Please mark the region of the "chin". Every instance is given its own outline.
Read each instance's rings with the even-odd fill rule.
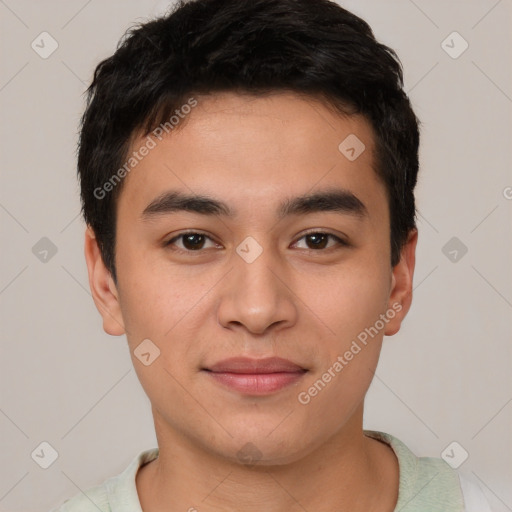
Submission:
[[[221,443],[216,446],[209,445],[209,449],[213,449],[217,455],[235,463],[249,467],[259,467],[291,464],[301,459],[314,450],[315,444],[313,438],[309,443],[302,429],[297,426],[295,429],[276,427],[281,419],[264,424],[255,425],[253,422],[252,428],[232,427],[228,430],[232,433],[233,438],[224,437]]]

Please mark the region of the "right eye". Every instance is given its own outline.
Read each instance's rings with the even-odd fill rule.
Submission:
[[[164,243],[164,247],[169,247],[173,250],[180,252],[197,252],[201,251],[204,247],[206,241],[209,240],[213,243],[213,247],[217,245],[209,236],[203,233],[192,231],[182,233],[176,236]],[[171,245],[176,245],[177,248],[172,248]],[[177,241],[180,241],[180,244],[176,244]]]

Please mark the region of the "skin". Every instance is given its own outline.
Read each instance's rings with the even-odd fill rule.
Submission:
[[[160,455],[137,472],[136,485],[144,512],[183,511],[260,511],[263,503],[266,511],[393,511],[398,495],[398,461],[389,446],[362,434],[363,401],[379,359],[383,336],[396,334],[411,304],[417,232],[412,230],[396,267],[390,265],[389,214],[385,188],[373,169],[373,129],[362,116],[342,117],[320,101],[286,92],[259,98],[227,93],[197,98],[198,103],[180,127],[165,138],[126,176],[117,211],[117,286],[103,264],[92,229],[86,229],[85,252],[92,294],[107,333],[117,336],[126,334],[135,370],[151,402]],[[256,358],[279,356],[309,369],[298,382],[265,396],[248,396],[219,385],[201,368],[227,358],[241,355]],[[276,209],[283,200],[333,187],[349,190],[366,206],[367,216],[337,211],[308,212],[277,219]],[[153,199],[169,189],[210,196],[226,203],[237,213],[234,218],[183,211],[161,214],[143,222],[140,214]],[[306,406],[298,402],[298,393],[309,389],[365,329],[396,304],[402,309]],[[356,134],[367,148],[355,161],[349,161],[337,147],[350,134]],[[142,340],[149,338],[160,350],[160,356],[147,367],[133,353]],[[259,258],[248,264],[235,250],[250,235],[264,249]],[[202,249],[193,251],[182,237],[166,248],[163,243],[190,229],[207,235]],[[304,235],[309,232],[333,234],[348,242],[348,247],[328,238],[320,250]],[[258,447],[260,460],[246,466],[236,454],[248,443]]]

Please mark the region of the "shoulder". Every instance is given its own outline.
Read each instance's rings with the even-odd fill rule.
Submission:
[[[465,474],[459,473],[459,478],[465,506],[464,511],[467,512],[492,512],[492,511],[488,502],[479,483],[470,476]]]
[[[159,452],[158,447],[140,452],[132,461],[127,468],[121,473],[106,480],[101,484],[97,485],[79,493],[68,499],[59,506],[48,512],[115,512],[127,510],[131,512],[136,512],[141,511],[140,504],[136,487],[136,475],[140,466],[154,459],[158,456]]]
[[[417,457],[405,444],[395,437],[385,433],[374,431],[365,431],[365,435],[379,440],[389,445],[394,451],[399,463],[399,484],[398,501],[395,509],[404,512],[453,512],[491,512],[487,500],[477,483],[466,476],[462,475],[441,458],[429,457]]]

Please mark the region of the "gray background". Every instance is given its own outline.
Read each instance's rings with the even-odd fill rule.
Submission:
[[[67,498],[122,471],[139,451],[156,446],[149,403],[132,368],[125,338],[105,335],[89,291],[83,248],[84,225],[79,215],[78,185],[75,176],[75,147],[84,91],[98,62],[112,53],[126,27],[162,12],[165,1],[54,1],[0,0],[1,66],[0,70],[1,170],[0,218],[2,238],[0,293],[2,332],[0,423],[1,438],[0,511],[45,511]],[[512,109],[511,0],[411,1],[353,0],[340,3],[368,20],[378,38],[395,49],[404,63],[406,87],[422,124],[421,173],[417,192],[420,230],[413,306],[399,335],[385,339],[380,365],[367,399],[365,427],[395,434],[419,456],[438,456],[454,440],[470,454],[458,470],[478,480],[496,511],[512,510],[512,344],[512,230],[511,115]],[[44,440],[54,447],[59,458],[44,470],[30,456]],[[30,45],[45,30],[59,43],[56,51],[44,60]],[[447,36],[456,30],[470,46],[458,58],[452,56],[463,48],[463,40]],[[42,254],[50,239],[58,252]]]

